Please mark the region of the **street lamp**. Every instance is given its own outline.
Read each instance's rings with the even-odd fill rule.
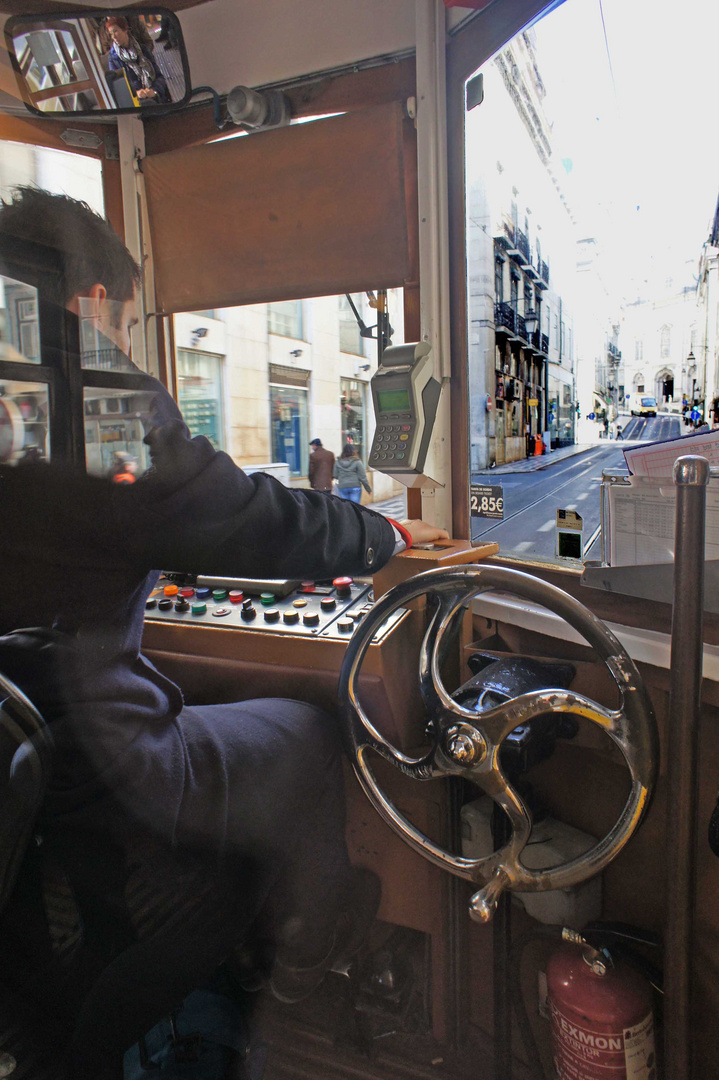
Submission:
[[[535,310],[530,308],[525,312],[524,319],[526,331],[528,336],[531,337],[534,332],[538,327],[539,320]]]
[[[692,404],[694,403],[696,384],[696,359],[691,348],[686,361],[687,366],[686,368],[688,379],[691,378],[692,382],[692,387],[691,396]]]

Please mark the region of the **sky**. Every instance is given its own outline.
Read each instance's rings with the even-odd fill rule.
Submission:
[[[719,139],[716,134],[715,109],[718,88],[716,54],[719,39],[719,1],[715,0],[569,0],[535,25],[539,67],[547,90],[546,111],[551,119],[560,175],[582,233],[597,237],[626,298],[664,287],[670,277],[676,286],[691,285],[716,206],[719,189]]]

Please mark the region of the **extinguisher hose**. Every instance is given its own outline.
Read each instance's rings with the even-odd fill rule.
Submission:
[[[532,1080],[547,1080],[526,1006],[521,983],[521,965],[526,946],[539,939],[550,940],[556,942],[562,940],[563,927],[552,925],[539,925],[531,928],[517,938],[512,946],[510,954],[510,983],[516,1019],[529,1063]]]

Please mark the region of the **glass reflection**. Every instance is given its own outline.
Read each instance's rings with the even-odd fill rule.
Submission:
[[[46,385],[22,381],[0,381],[0,464],[11,465],[48,460],[50,456],[48,430],[48,389]]]
[[[142,442],[151,425],[150,414],[155,395],[151,392],[97,388],[84,388],[86,467],[89,474],[110,478],[117,482],[131,483],[145,472],[150,464],[149,448]]]
[[[134,300],[126,302],[92,297],[79,297],[78,302],[80,325],[81,364],[84,369],[128,372],[137,370],[130,358],[130,330],[137,322],[136,304]]]
[[[37,292],[35,288],[0,274],[0,360],[36,363],[41,363]]]
[[[29,103],[40,112],[65,113],[141,108],[181,101],[186,93],[181,34],[178,25],[169,13],[152,14],[110,14],[106,17],[56,17],[22,24],[13,34],[12,43],[20,78]]]

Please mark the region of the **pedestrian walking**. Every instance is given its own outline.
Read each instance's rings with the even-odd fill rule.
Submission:
[[[347,443],[343,449],[342,453],[335,463],[333,474],[338,482],[338,493],[340,497],[357,503],[361,502],[361,488],[364,487],[367,492],[371,492],[364,465],[359,457],[353,444]]]
[[[621,425],[617,425],[616,432],[616,440],[623,440],[622,427]]]
[[[333,471],[335,463],[335,455],[329,450],[324,448],[320,438],[315,438],[310,443],[311,450],[308,473],[310,487],[316,491],[331,492],[332,488]]]

